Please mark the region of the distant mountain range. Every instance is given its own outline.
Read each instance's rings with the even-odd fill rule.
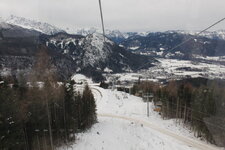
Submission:
[[[128,50],[132,51],[134,53],[138,53],[143,55],[147,55],[161,57],[172,58],[187,59],[191,59],[193,55],[210,56],[224,56],[225,54],[225,40],[220,39],[216,38],[209,38],[202,36],[196,36],[189,34],[185,34],[174,31],[168,31],[166,32],[160,32],[150,33],[146,36],[133,36],[121,42],[120,45],[121,46]],[[175,47],[178,45],[183,42],[189,40],[187,39],[191,39],[189,41],[182,45],[178,47]]]
[[[14,25],[16,25],[25,28],[35,30],[48,35],[52,35],[61,32],[66,32],[69,34],[76,34],[85,36],[89,34],[98,33],[102,34],[102,32],[101,28],[92,27],[90,28],[77,28],[73,29],[69,28],[61,29],[55,26],[51,25],[47,23],[43,23],[41,22],[12,15],[11,16],[4,20],[4,22]],[[119,43],[128,38],[134,36],[144,36],[144,37],[151,33],[155,33],[150,31],[144,32],[122,32],[118,30],[112,30],[106,29],[106,36],[114,41],[114,42]],[[220,39],[225,40],[225,30],[219,30],[217,31],[207,31],[201,34],[200,36],[201,36],[213,39]],[[195,36],[200,31],[194,31],[176,30],[173,30],[165,32],[176,32],[182,34],[191,35]]]
[[[149,32],[122,32],[118,30],[112,30],[106,29],[105,32],[107,37],[114,41],[114,42],[119,43],[132,36],[138,35],[142,36],[146,36]],[[75,31],[71,31],[67,30],[69,31],[66,30],[68,33],[77,34],[85,36],[89,34],[97,33],[102,34],[102,29],[94,27],[90,27],[92,28],[88,28],[76,29]]]
[[[218,30],[216,31],[206,31],[200,34],[199,36],[206,37],[212,39],[216,39],[225,40],[225,30]],[[178,30],[173,31],[181,34],[192,35],[194,36],[200,32],[198,31],[192,31]],[[171,32],[173,32],[172,30]]]

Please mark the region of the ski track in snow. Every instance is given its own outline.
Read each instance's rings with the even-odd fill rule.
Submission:
[[[148,150],[146,149],[155,150],[196,150],[200,149],[209,150],[223,149],[214,146],[198,139],[194,137],[193,133],[186,127],[182,125],[176,124],[176,121],[172,119],[168,120],[162,120],[159,114],[153,111],[154,105],[150,102],[150,118],[146,117],[146,104],[138,97],[133,96],[123,92],[114,91],[101,88],[95,85],[91,85],[92,90],[95,97],[97,106],[98,122],[92,128],[87,131],[83,133],[78,133],[76,143],[70,146],[69,150]]]

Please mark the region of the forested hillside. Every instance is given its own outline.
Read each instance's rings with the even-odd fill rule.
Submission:
[[[205,139],[210,142],[216,144],[220,146],[224,146],[225,130],[224,122],[225,116],[225,108],[224,104],[225,90],[224,86],[225,82],[221,80],[211,80],[200,78],[193,79],[186,79],[179,81],[170,81],[167,85],[162,85],[150,82],[142,82],[138,84],[133,87],[133,94],[142,92],[143,93],[150,93],[154,94],[153,102],[157,105],[161,103],[159,112],[164,119],[168,119],[173,118],[177,119],[177,123],[181,123],[181,120],[185,124],[191,127],[194,132],[196,137],[199,137]]]
[[[83,131],[91,127],[97,120],[95,111],[96,111],[95,100],[87,84],[83,92],[84,93],[75,92],[73,81],[63,82],[58,82],[55,70],[50,62],[50,59],[45,51],[40,51],[37,56],[35,64],[30,73],[29,78],[25,78],[22,75],[16,78],[10,77],[0,79],[0,141],[1,139],[0,149],[9,150],[11,149],[24,150],[56,149],[54,148],[64,145],[68,146],[70,142],[76,139],[75,133]]]

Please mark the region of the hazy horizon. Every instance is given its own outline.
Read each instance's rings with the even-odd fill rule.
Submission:
[[[119,30],[123,32],[141,32],[150,31],[154,32],[158,31],[179,30],[198,31],[203,29],[223,18],[224,18],[225,10],[222,6],[225,6],[225,0],[219,0],[216,1],[212,0],[138,0],[102,0],[103,11],[105,23],[105,28]],[[61,1],[45,0],[1,0],[0,5],[0,16],[4,17],[12,15],[48,23],[63,29],[69,28],[74,30],[78,28],[87,28],[94,27],[101,28],[100,16],[98,4],[98,0],[95,1],[91,0],[84,0],[80,1],[68,0]],[[210,29],[213,31],[222,29],[225,30],[225,21]]]

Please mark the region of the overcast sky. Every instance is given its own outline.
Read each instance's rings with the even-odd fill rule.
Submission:
[[[161,31],[177,29],[192,30],[200,30],[225,17],[225,0],[102,0],[102,3],[106,28],[111,29],[118,29],[124,31]],[[98,0],[0,0],[0,16],[5,17],[11,14],[28,18],[43,21],[61,27],[77,28],[90,27],[101,27]],[[213,30],[221,29],[225,29],[225,21],[213,28]]]

